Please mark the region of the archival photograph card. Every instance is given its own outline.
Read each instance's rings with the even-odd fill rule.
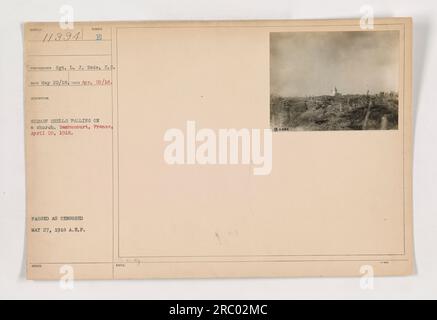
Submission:
[[[27,223],[27,276],[33,280],[54,280],[70,276],[76,279],[114,279],[362,276],[368,273],[378,276],[403,276],[413,274],[412,195],[412,23],[410,18],[377,19],[365,28],[359,20],[134,22],[78,22],[73,25],[33,22],[24,24],[24,39]]]

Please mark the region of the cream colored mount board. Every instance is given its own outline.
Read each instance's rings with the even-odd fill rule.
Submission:
[[[55,23],[25,23],[24,42],[27,199],[28,278],[38,280],[62,278],[90,279],[346,276],[361,276],[364,272],[380,276],[412,274],[413,260],[412,213],[412,22],[410,18],[376,19],[373,26],[362,27],[359,20],[174,22],[79,22],[72,26]]]

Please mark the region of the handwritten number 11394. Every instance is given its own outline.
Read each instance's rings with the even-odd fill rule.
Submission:
[[[56,33],[52,32],[51,33],[47,33],[45,34],[43,40],[42,38],[42,42],[59,41],[76,41],[80,39],[81,33],[82,32],[60,32]]]

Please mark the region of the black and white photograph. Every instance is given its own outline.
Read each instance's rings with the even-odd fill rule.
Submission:
[[[399,90],[400,53],[400,31],[332,31],[334,32],[279,32],[270,34],[270,118],[271,128],[275,131],[316,131],[351,130],[398,130]]]

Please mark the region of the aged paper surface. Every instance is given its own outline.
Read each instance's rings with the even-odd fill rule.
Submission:
[[[379,275],[411,275],[413,262],[412,217],[412,107],[411,103],[412,53],[411,18],[376,19],[373,30],[362,30],[359,20],[299,21],[147,22],[111,22],[75,23],[73,29],[63,29],[56,23],[25,23],[24,47],[26,132],[28,279],[58,279],[72,271],[76,279],[121,279],[203,277],[356,276],[371,271]],[[230,128],[242,134],[236,148],[238,157],[232,160],[232,150],[223,156],[221,134]],[[182,149],[171,145],[177,141],[184,142]]]

